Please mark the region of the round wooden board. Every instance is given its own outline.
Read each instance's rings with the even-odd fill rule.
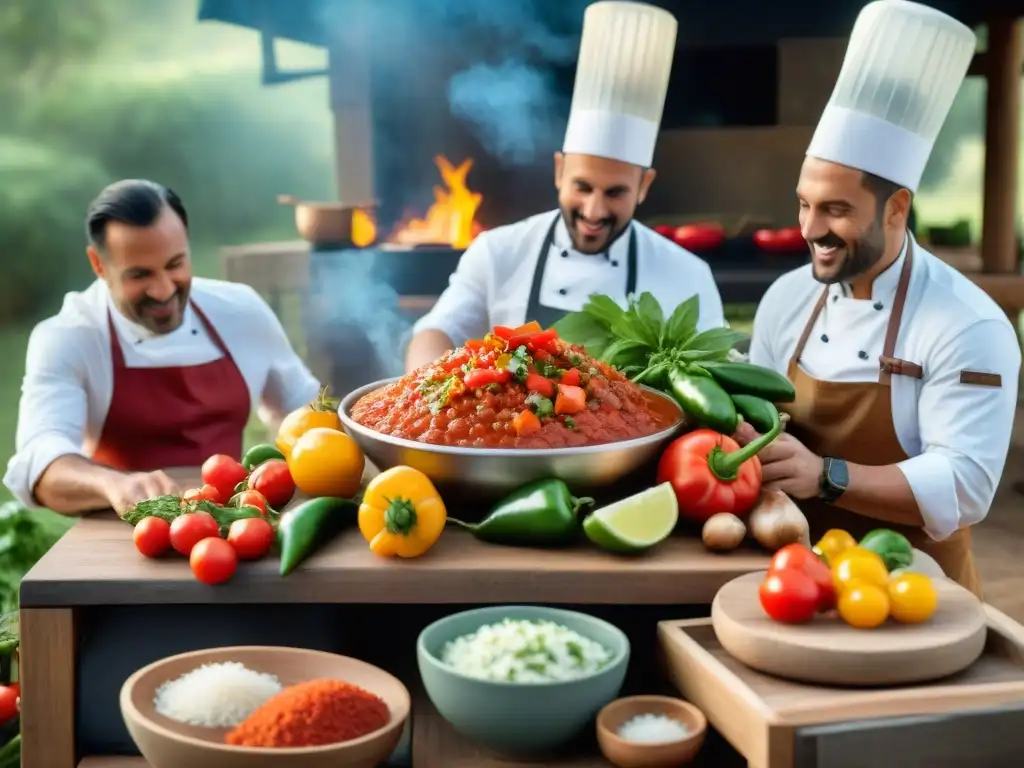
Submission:
[[[807,624],[787,625],[769,619],[760,605],[758,589],[765,576],[764,571],[741,576],[723,586],[714,599],[711,613],[712,623],[720,643],[727,652],[750,667],[776,676],[812,683],[846,686],[881,686],[924,682],[954,674],[970,666],[982,653],[986,639],[987,627],[982,603],[972,594],[949,579],[934,579],[938,595],[938,609],[928,622],[918,625],[901,625],[891,620],[876,629],[860,630],[845,624],[834,612],[819,616]]]

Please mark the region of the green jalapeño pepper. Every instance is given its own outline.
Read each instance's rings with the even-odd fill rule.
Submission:
[[[309,500],[289,510],[282,515],[279,526],[278,536],[281,553],[280,568],[280,575],[285,576],[292,572],[299,564],[321,546],[325,544],[339,532],[347,522],[355,522],[358,506],[352,499],[328,497],[322,497]]]
[[[731,435],[735,432],[738,422],[737,410],[731,398],[719,384],[711,377],[697,373],[688,373],[681,365],[670,369],[668,376],[671,393],[683,410],[696,419],[701,426],[707,427],[726,435]]]
[[[752,395],[734,394],[732,399],[737,411],[743,418],[749,424],[762,434],[770,431],[779,417],[778,411],[773,403]]]
[[[795,390],[793,384],[784,376],[773,370],[753,364],[722,361],[709,361],[698,363],[725,391],[731,394],[742,394],[753,395],[775,403],[792,402],[795,398]]]
[[[910,567],[913,561],[913,549],[909,540],[898,532],[888,529],[877,529],[867,533],[859,543],[859,547],[873,551],[881,557],[890,572],[897,569]]]
[[[473,524],[449,518],[450,522],[468,530],[478,539],[496,544],[544,546],[566,544],[572,541],[579,531],[578,513],[582,507],[593,504],[593,499],[586,497],[574,497],[561,479],[552,478],[532,482],[520,488],[497,504],[481,522]]]
[[[245,454],[242,460],[243,467],[250,472],[258,466],[269,460],[277,459],[284,460],[285,456],[276,446],[268,444],[262,444],[251,447]],[[242,484],[244,487],[244,480]]]

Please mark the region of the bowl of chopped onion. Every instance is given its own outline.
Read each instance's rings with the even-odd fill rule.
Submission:
[[[410,696],[404,685],[386,671],[356,659],[324,652],[286,647],[247,646],[209,649],[165,658],[136,671],[124,684],[120,696],[121,709],[128,731],[148,764],[154,768],[266,768],[302,766],[306,768],[373,768],[385,760],[397,746],[410,710]]]
[[[644,695],[618,699],[605,706],[597,717],[596,727],[598,743],[603,754],[617,768],[671,768],[691,762],[703,745],[707,727],[706,717],[699,708],[680,699],[662,696]]]
[[[623,632],[610,623],[579,612],[536,606],[495,606],[456,613],[431,624],[420,634],[417,644],[418,665],[425,691],[438,711],[461,735],[495,752],[514,757],[532,757],[549,753],[567,744],[591,723],[599,710],[618,695],[627,669],[631,645]]]

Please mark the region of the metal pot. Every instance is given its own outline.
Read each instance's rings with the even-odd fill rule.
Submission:
[[[358,205],[348,205],[340,203],[327,203],[302,201],[290,195],[279,195],[277,199],[280,204],[294,207],[296,227],[300,236],[308,242],[315,244],[337,244],[350,242],[352,235],[352,219],[354,211],[361,210],[372,218],[376,207],[376,201]]]

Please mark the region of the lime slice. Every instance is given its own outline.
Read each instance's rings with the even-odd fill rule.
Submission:
[[[584,520],[583,528],[586,535],[594,544],[611,551],[628,553],[646,550],[658,544],[670,536],[678,521],[678,505],[675,493],[670,483],[666,482],[605,507],[598,509]]]

